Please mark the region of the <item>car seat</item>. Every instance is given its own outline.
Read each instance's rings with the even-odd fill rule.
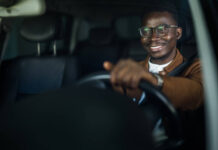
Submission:
[[[122,52],[121,57],[124,58],[130,58],[137,61],[144,60],[147,54],[140,41],[140,36],[138,32],[138,29],[141,25],[141,20],[140,16],[136,16],[132,15],[134,16],[124,16],[120,17],[115,20],[115,25],[116,36],[117,36],[119,41],[120,41],[121,52]]]
[[[118,60],[119,56],[119,47],[117,42],[116,41],[114,32],[112,28],[108,27],[96,27],[91,29],[90,28],[88,39],[84,41],[78,43],[75,54],[77,56],[82,67],[82,74],[84,75],[98,71],[100,71],[104,70],[103,67],[103,62],[107,60],[108,61],[110,61],[114,63]]]
[[[40,44],[55,41],[56,36],[58,28],[57,24],[55,22],[57,18],[49,14],[43,16],[31,18],[26,18],[23,23],[20,32],[21,36],[36,46],[37,46],[37,55],[26,56],[22,56],[9,60],[3,61],[1,71],[1,92],[0,94],[1,98],[1,102],[6,103],[12,103],[17,101],[26,96],[40,93],[60,88],[64,86],[71,85],[75,82],[79,75],[79,69],[76,57],[70,56],[57,56],[55,42],[53,48],[53,55],[46,54],[41,56]]]

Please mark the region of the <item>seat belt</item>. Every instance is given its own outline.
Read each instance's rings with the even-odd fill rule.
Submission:
[[[167,74],[169,75],[167,76],[180,76],[183,71],[194,62],[195,58],[197,57],[197,53],[195,53],[195,54],[190,57],[190,58],[186,60],[181,64],[173,70]]]

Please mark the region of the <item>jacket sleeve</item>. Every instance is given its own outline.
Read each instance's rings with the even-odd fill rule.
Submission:
[[[163,76],[164,82],[163,86],[162,91],[171,101],[173,105],[177,108],[184,110],[192,110],[198,108],[203,102],[203,87],[201,69],[200,63],[199,61],[195,61],[188,69],[186,69],[181,77],[173,77]]]

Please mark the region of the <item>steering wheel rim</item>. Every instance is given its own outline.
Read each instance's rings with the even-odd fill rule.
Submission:
[[[173,134],[172,136],[172,140],[169,141],[167,148],[170,144],[170,147],[179,146],[183,143],[182,140],[182,129],[180,120],[176,110],[173,106],[168,98],[159,90],[154,86],[148,82],[143,80],[139,84],[139,88],[147,93],[151,94],[151,95],[156,97],[157,98],[151,101],[151,102],[158,105],[158,106],[161,110],[171,121],[171,124],[173,121],[173,125],[170,126]],[[110,75],[108,72],[104,71],[100,72],[96,72],[88,75],[83,78],[76,83],[77,86],[86,85],[86,84],[89,85],[89,84],[95,87],[106,89],[108,87],[104,84],[110,82]],[[143,105],[139,106],[143,109]],[[99,85],[95,86],[97,85],[93,85],[97,83]]]

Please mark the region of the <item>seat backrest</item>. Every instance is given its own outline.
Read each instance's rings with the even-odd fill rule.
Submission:
[[[57,51],[57,48],[56,41],[59,35],[60,30],[60,26],[58,22],[60,21],[60,16],[58,16],[54,14],[44,14],[46,15],[36,17],[28,18],[24,19],[19,30],[20,36],[29,44],[25,43],[28,45],[34,45],[32,46],[23,46],[22,48],[26,49],[28,52],[29,48],[35,47],[34,48],[35,52],[37,52],[37,56],[45,54],[43,53],[48,53],[50,47],[52,47],[53,51],[53,55],[56,55]]]
[[[180,51],[184,57],[188,59],[192,57],[193,56],[197,56],[198,52],[197,51],[197,47],[195,39],[195,35],[192,21],[191,20],[190,16],[183,14],[179,16],[179,26],[182,27],[183,31],[181,39],[177,42],[177,45]]]
[[[71,85],[75,82],[79,75],[79,69],[76,57],[70,56],[54,56],[55,52],[51,55],[46,55],[40,56],[40,43],[47,42],[51,42],[55,40],[57,27],[55,23],[56,18],[49,15],[43,16],[24,20],[23,26],[21,27],[20,32],[22,37],[31,42],[37,46],[37,55],[26,56],[22,56],[9,60],[3,61],[1,69],[1,96],[1,100],[7,103],[14,102],[25,96],[30,95],[37,94],[48,91],[53,90],[60,88],[64,86]]]
[[[5,80],[1,82],[4,93],[6,100],[9,95],[11,100],[18,100],[24,96],[29,95],[36,94],[52,90],[58,89],[64,86],[71,85],[78,79],[79,71],[77,60],[75,57],[52,57],[48,56],[34,57],[30,57],[24,56],[26,57],[21,57],[16,59],[5,61],[2,66],[2,74],[1,78]]]
[[[96,27],[91,29],[90,28],[88,39],[79,43],[78,44],[75,55],[78,56],[80,62],[82,66],[83,71],[83,75],[85,75],[93,72],[105,70],[103,68],[103,62],[107,60],[115,63],[118,60],[119,56],[119,49],[118,44],[115,39],[115,35],[113,30],[109,27]]]
[[[140,41],[140,37],[138,31],[138,29],[141,25],[141,20],[140,16],[136,16],[132,15],[134,16],[122,16],[116,19],[115,24],[115,26],[116,34],[119,40],[121,45],[122,57],[126,58],[130,58],[135,60],[138,61],[145,59],[147,53],[143,47]]]

